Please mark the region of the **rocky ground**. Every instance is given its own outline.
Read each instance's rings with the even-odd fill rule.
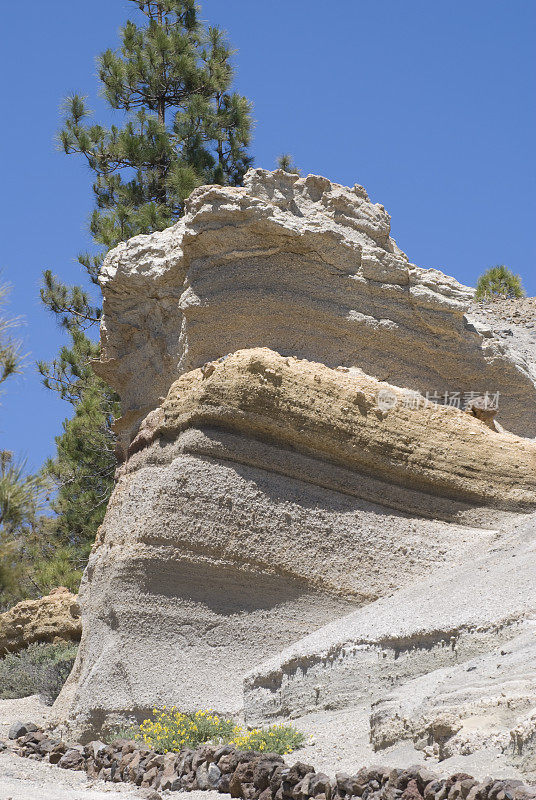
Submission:
[[[112,798],[141,797],[139,793],[129,786],[112,787],[99,781],[95,782],[89,781],[84,773],[60,770],[49,764],[23,759],[9,750],[0,753],[0,800],[82,800],[112,800]],[[41,702],[38,695],[14,700],[0,700],[0,740],[6,741],[10,726],[18,720],[33,721],[37,726],[46,725],[50,708]]]
[[[139,788],[126,784],[112,784],[97,780],[90,780],[84,773],[61,769],[46,763],[29,761],[9,752],[0,753],[0,800],[129,800],[151,800],[159,796],[153,791]],[[229,800],[230,796],[213,791],[196,791],[188,793],[188,800]],[[179,797],[179,791],[165,794],[168,798]]]
[[[103,781],[89,779],[85,773],[60,769],[54,765],[22,758],[10,749],[0,753],[0,800],[125,800],[137,798],[147,800],[156,793],[127,784],[111,784]],[[18,720],[32,721],[39,726],[46,726],[51,708],[45,705],[37,695],[13,700],[0,700],[0,741],[7,741],[9,728]],[[189,800],[227,800],[227,796],[212,791],[188,793]],[[173,792],[170,797],[179,795]]]
[[[143,743],[122,739],[107,745],[97,739],[85,745],[66,742],[31,725],[25,726],[17,723],[10,732],[12,751],[25,760],[57,765],[57,769],[85,773],[92,779],[106,780],[111,785],[125,783],[140,786],[147,800],[159,800],[179,790],[195,793],[215,789],[221,795],[252,800],[388,800],[495,800],[536,800],[536,787],[520,780],[489,777],[480,780],[458,769],[446,777],[421,765],[404,763],[400,768],[377,764],[349,772],[341,771],[329,776],[302,760],[303,750],[284,761],[281,755],[238,750],[229,745],[219,746],[201,745],[194,750],[186,748],[179,753],[159,754]],[[90,784],[90,790],[101,788]]]
[[[533,331],[536,337],[536,297],[525,297],[518,299],[504,299],[481,303],[477,303],[473,304],[473,309],[483,311],[487,314],[494,317],[498,321],[502,321],[506,323],[525,326],[529,331]]]
[[[501,337],[507,346],[513,347],[521,354],[532,370],[536,371],[536,297],[527,297],[515,300],[499,300],[483,303],[474,303],[471,307],[469,316],[472,318],[476,317],[481,323],[487,323],[493,332]]]
[[[348,709],[338,712],[321,712],[308,715],[295,721],[296,726],[309,735],[306,747],[285,758],[289,765],[299,761],[314,765],[317,771],[331,775],[345,772],[352,775],[363,765],[379,764],[401,769],[420,764],[425,768],[431,768],[435,774],[444,777],[457,773],[469,773],[482,780],[489,771],[489,753],[481,760],[477,752],[470,758],[451,758],[439,763],[428,764],[421,753],[407,743],[383,751],[379,757],[367,743],[361,732],[368,726],[368,718],[362,709]],[[85,772],[63,769],[45,762],[23,758],[13,752],[14,743],[7,739],[9,729],[15,722],[32,720],[40,726],[46,727],[50,710],[36,695],[28,698],[0,701],[0,740],[8,741],[8,749],[0,753],[0,800],[110,800],[132,798],[159,799],[160,794],[148,789],[141,789],[129,784],[108,783],[88,777]],[[499,752],[493,772],[494,778],[499,779],[520,777]],[[228,800],[229,795],[213,791],[194,791],[188,793],[188,800]],[[176,792],[166,792],[165,796],[176,796]]]
[[[112,785],[99,781],[90,781],[84,773],[67,770],[61,770],[54,766],[40,762],[29,761],[9,752],[0,753],[0,800],[113,800],[149,797],[148,793],[126,785]]]

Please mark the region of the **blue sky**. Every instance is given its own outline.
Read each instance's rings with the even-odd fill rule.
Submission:
[[[278,153],[290,152],[304,172],[320,173],[344,184],[363,183],[373,201],[383,203],[392,216],[392,235],[415,264],[439,268],[472,285],[481,271],[495,263],[505,263],[522,275],[528,294],[536,295],[535,220],[536,67],[533,44],[536,31],[536,4],[531,0],[339,0],[327,4],[318,0],[204,0],[202,17],[226,29],[236,50],[237,86],[255,105],[256,133],[253,149],[258,166],[273,168]],[[133,7],[127,0],[30,0],[23,4],[11,3],[3,10],[0,37],[3,121],[0,131],[2,161],[1,262],[4,278],[12,284],[11,312],[26,317],[21,333],[28,356],[26,373],[8,384],[0,412],[0,445],[27,457],[32,470],[54,451],[54,439],[71,407],[42,387],[33,365],[37,359],[50,359],[62,344],[62,335],[39,301],[41,271],[47,266],[72,283],[84,279],[75,261],[76,253],[91,246],[86,224],[92,205],[90,174],[82,162],[55,150],[61,99],[73,89],[89,96],[99,120],[103,116],[103,103],[98,100],[94,56],[118,42],[117,31]]]

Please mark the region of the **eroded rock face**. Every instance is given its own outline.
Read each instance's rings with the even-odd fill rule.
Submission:
[[[0,657],[11,652],[17,652],[35,642],[76,641],[81,637],[81,616],[77,596],[68,591],[65,587],[59,587],[43,597],[36,600],[22,601],[6,612],[0,614]]]
[[[525,356],[466,316],[474,292],[438,270],[421,269],[412,264],[390,236],[390,218],[382,205],[371,203],[363,187],[346,188],[319,176],[300,177],[283,172],[249,171],[243,188],[204,186],[194,191],[187,202],[187,214],[174,226],[160,233],[135,237],[109,253],[100,277],[104,298],[102,333],[103,360],[95,368],[121,395],[124,415],[119,427],[122,455],[142,419],[164,399],[172,382],[183,373],[242,348],[261,347],[332,366],[357,367],[380,380],[422,392],[501,392],[499,423],[519,435],[536,436],[536,391]]]
[[[458,409],[424,401],[408,407],[404,390],[363,375],[346,375],[319,364],[283,357],[267,349],[254,349],[239,352],[186,374],[173,384],[162,407],[162,416],[159,426],[150,421],[155,434],[171,438],[193,426],[210,426],[273,442],[287,450],[292,449],[404,488],[451,498],[456,501],[516,508],[536,506],[536,443],[514,435],[493,430],[487,417],[481,420],[477,407],[471,416]],[[143,429],[139,438],[146,441]]]
[[[459,565],[435,573],[318,630],[249,673],[245,681],[245,706],[248,723],[257,724],[300,710],[301,714],[326,708],[341,709],[364,702],[370,713],[370,741],[378,753],[401,741],[408,741],[437,760],[470,755],[490,749],[507,754],[511,763],[531,772],[534,764],[536,719],[535,625],[536,621],[536,569],[535,546],[536,520],[535,514],[516,520],[509,535],[491,530]]]
[[[77,665],[57,705],[68,703],[77,734],[91,733],[107,719],[150,714],[153,705],[170,704],[191,708],[208,707],[236,714],[242,707],[242,678],[249,668],[314,629],[433,571],[489,537],[489,510],[536,506],[536,443],[496,431],[469,413],[437,406],[405,408],[402,391],[363,375],[349,375],[322,365],[279,355],[265,348],[240,352],[183,375],[173,384],[158,413],[153,411],[131,446],[130,457],[122,469],[80,591],[86,620]],[[401,402],[385,412],[377,407],[378,392],[388,388]],[[277,685],[271,673],[266,674],[268,686]],[[282,699],[281,713],[292,706]]]
[[[54,709],[58,720],[68,720],[73,733],[86,739],[105,726],[148,715],[154,706],[205,707],[238,715],[244,709],[251,722],[368,702],[373,744],[410,737],[421,748],[441,715],[424,697],[414,719],[411,681],[451,668],[455,687],[458,666],[519,635],[536,606],[533,582],[515,583],[516,565],[532,575],[533,551],[519,540],[531,540],[536,502],[536,426],[536,392],[531,351],[505,342],[480,312],[469,311],[473,292],[440,272],[415,268],[389,237],[389,216],[358,187],[347,189],[323,179],[252,170],[243,188],[202,187],[191,195],[186,216],[170,230],[126,242],[110,254],[101,277],[104,293],[103,360],[97,369],[121,394],[125,416],[120,423],[122,467],[80,589],[84,631],[75,667]],[[432,391],[473,394],[466,410],[425,400]],[[532,740],[532,720],[525,707],[504,724],[524,725],[523,742]],[[497,415],[480,402],[485,391],[502,393]],[[389,697],[398,686],[408,686],[407,696]],[[471,565],[476,577],[469,587],[463,579]]]

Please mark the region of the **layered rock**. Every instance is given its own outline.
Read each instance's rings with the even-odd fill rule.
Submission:
[[[162,406],[160,424],[151,415],[152,436],[164,435],[168,439],[191,427],[211,426],[271,442],[286,449],[292,449],[407,489],[451,498],[456,501],[505,507],[532,507],[536,505],[536,443],[508,433],[498,433],[473,416],[455,408],[427,402],[424,397],[413,404],[406,403],[407,395],[402,389],[380,382],[368,376],[343,375],[322,365],[281,356],[265,348],[239,352],[186,374],[173,384]],[[147,439],[143,430],[132,446],[133,451]]]
[[[23,601],[0,615],[0,656],[18,651],[36,642],[77,641],[81,635],[81,615],[77,597],[64,587],[59,587],[42,598]]]
[[[174,380],[183,373],[241,348],[262,347],[331,366],[357,367],[381,380],[422,392],[501,393],[499,423],[519,435],[536,436],[536,393],[527,360],[515,348],[466,315],[474,292],[438,270],[421,269],[412,264],[390,236],[390,218],[382,205],[371,203],[363,187],[347,188],[313,174],[303,178],[280,171],[272,173],[258,169],[248,172],[243,188],[204,186],[191,193],[185,215],[177,224],[163,232],[134,238],[111,251],[99,276],[104,296],[102,334],[103,359],[95,368],[121,395],[124,415],[119,427],[122,455],[142,418],[159,405]]]
[[[535,652],[536,599],[535,514],[515,522],[515,532],[507,536],[495,533],[473,550],[471,559],[373,603],[317,631],[251,671],[245,679],[245,709],[248,722],[255,725],[281,716],[363,705],[369,709],[371,727],[367,733],[375,750],[381,752],[400,741],[408,740],[430,756],[442,759],[486,750],[509,754],[512,763],[532,769],[536,743],[536,689]]]
[[[148,714],[156,702],[192,707],[208,706],[236,714],[242,706],[242,678],[250,666],[359,604],[368,603],[449,562],[453,554],[490,538],[483,524],[491,518],[483,507],[508,509],[536,505],[536,443],[494,430],[467,412],[431,404],[415,408],[404,407],[402,391],[365,376],[351,376],[321,365],[281,356],[263,348],[239,352],[181,376],[172,386],[160,410],[151,414],[131,446],[86,573],[80,596],[88,618],[68,701],[79,731],[96,729],[107,718]],[[388,388],[400,402],[386,411],[377,406],[378,392]],[[275,685],[272,673],[267,674],[268,685]]]
[[[121,394],[124,416],[118,426],[124,462],[80,590],[84,631],[75,668],[55,706],[56,719],[68,719],[73,733],[86,738],[106,725],[148,715],[156,704],[240,713],[244,706],[249,719],[263,720],[313,709],[375,703],[377,747],[398,724],[390,721],[386,689],[456,665],[453,654],[464,660],[484,655],[492,642],[516,636],[533,609],[532,583],[510,597],[505,589],[487,601],[486,568],[496,582],[501,575],[483,560],[487,548],[502,546],[514,524],[526,525],[536,505],[536,443],[518,434],[536,434],[536,391],[530,354],[504,342],[482,317],[469,314],[472,291],[439,272],[414,267],[389,236],[389,218],[382,206],[371,204],[361,186],[349,189],[311,175],[306,178],[254,169],[242,188],[202,187],[191,195],[186,216],[171,229],[125,243],[110,254],[101,276],[104,293],[103,360],[97,369]],[[483,600],[474,606],[461,578],[472,562],[482,564],[474,593]],[[518,562],[528,571],[532,557],[513,543],[504,560],[510,570]],[[466,409],[429,401],[445,393],[471,396]],[[487,391],[502,395],[496,416],[481,402]],[[429,626],[418,626],[417,609],[431,608]]]

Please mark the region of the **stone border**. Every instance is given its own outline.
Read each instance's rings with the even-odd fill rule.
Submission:
[[[364,800],[536,800],[536,786],[529,786],[518,780],[486,778],[480,782],[464,772],[443,779],[423,766],[415,765],[402,770],[379,766],[363,767],[353,776],[339,771],[333,779],[300,761],[289,767],[279,754],[235,750],[232,746],[208,746],[162,755],[137,741],[120,739],[109,745],[95,740],[86,745],[67,743],[29,724],[11,732],[11,738],[24,728],[27,732],[15,740],[13,751],[21,756],[54,764],[62,768],[84,771],[92,778],[115,782],[128,782],[155,791],[154,800],[158,797],[156,790],[167,791],[215,790],[245,800],[350,800],[355,797]],[[0,751],[7,747],[0,742]]]

